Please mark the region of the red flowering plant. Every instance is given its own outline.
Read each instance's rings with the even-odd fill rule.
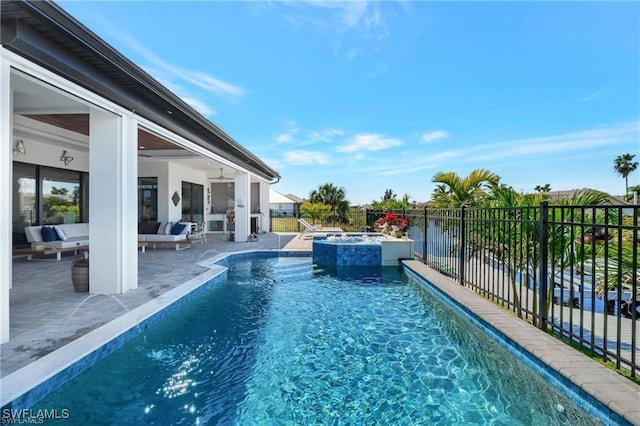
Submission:
[[[377,230],[382,233],[391,235],[397,232],[400,232],[405,230],[408,224],[407,220],[398,216],[390,211],[384,216],[376,221],[375,225]]]

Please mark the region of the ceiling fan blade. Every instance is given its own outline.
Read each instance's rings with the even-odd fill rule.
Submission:
[[[223,174],[223,168],[220,168],[220,176],[214,177],[210,177],[207,179],[216,180],[233,180],[233,178],[231,177],[225,177]]]

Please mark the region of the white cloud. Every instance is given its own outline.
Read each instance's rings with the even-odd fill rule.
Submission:
[[[300,131],[299,126],[297,122],[293,120],[288,120],[285,124],[288,130],[278,135],[275,139],[277,143],[282,144],[290,143],[294,141],[294,136]]]
[[[360,134],[355,136],[344,146],[337,148],[339,152],[349,153],[366,150],[367,151],[378,151],[399,146],[403,144],[402,140],[395,138],[390,138],[377,134]]]
[[[344,55],[350,60],[356,57],[365,55],[377,51],[381,43],[385,41],[390,35],[389,26],[385,18],[393,16],[397,9],[394,3],[363,1],[310,1],[306,2],[292,1],[276,3],[285,9],[284,17],[293,25],[299,28],[313,28],[333,39],[333,53],[337,55]],[[402,7],[401,11],[406,12]]]
[[[316,164],[325,165],[331,163],[328,155],[322,152],[316,151],[309,151],[297,150],[295,151],[289,151],[284,153],[284,158],[287,163],[295,165],[309,165]]]
[[[209,107],[205,106],[206,102],[202,99],[202,95],[195,92],[204,91],[233,103],[237,102],[246,95],[246,90],[240,86],[224,81],[198,70],[191,70],[166,62],[126,33],[116,28],[110,23],[106,21],[102,23],[113,38],[137,53],[149,63],[146,67],[147,72],[183,99],[189,98],[192,103],[197,103],[201,108],[200,112],[206,115],[203,111],[214,111]],[[184,86],[192,86],[191,91]],[[181,90],[175,90],[171,87],[177,87]]]
[[[201,114],[207,117],[211,117],[215,115],[215,111],[211,108],[205,103],[197,99],[186,96],[181,96],[181,98],[193,108]]]
[[[424,170],[436,168],[436,164],[431,164],[426,164],[409,168],[404,167],[402,168],[394,169],[376,173],[376,176],[391,176],[398,175],[409,174]]]
[[[276,142],[281,143],[287,143],[292,141],[292,135],[289,131],[288,133],[283,133],[277,136],[276,138]]]
[[[286,124],[289,130],[282,133],[276,137],[276,142],[282,144],[295,142],[299,146],[310,145],[318,143],[332,143],[336,137],[345,135],[345,132],[339,129],[333,128],[327,128],[320,130],[307,130],[301,129],[295,121],[291,121]]]
[[[408,173],[415,168],[425,164],[433,164],[437,167],[444,167],[454,169],[458,164],[471,163],[479,167],[484,167],[487,163],[499,161],[512,163],[517,160],[526,160],[529,165],[543,161],[547,161],[551,158],[556,158],[560,155],[578,156],[586,150],[616,145],[628,144],[638,140],[640,136],[640,120],[597,127],[592,129],[548,136],[518,139],[495,143],[472,146],[462,149],[448,150],[426,156],[418,157],[406,161],[402,168],[393,174],[401,174],[403,170]]]
[[[436,131],[431,131],[423,133],[421,137],[422,141],[422,142],[427,143],[433,142],[434,141],[440,139],[448,138],[450,135],[448,131],[444,130],[434,130]]]
[[[599,97],[604,94],[604,91],[600,90],[589,94],[578,99],[582,102],[589,102]]]
[[[307,136],[307,140],[312,143],[319,142],[330,142],[337,136],[342,136],[346,133],[341,130],[332,128],[329,128],[318,131],[309,131]]]
[[[634,121],[618,124],[602,126],[593,129],[557,135],[513,140],[494,144],[482,145],[470,149],[477,154],[470,153],[473,160],[490,160],[512,158],[525,156],[529,157],[538,156],[544,156],[566,152],[580,152],[586,149],[619,144],[637,140],[640,135],[640,121]]]
[[[282,160],[282,158],[278,157],[261,157],[261,160],[277,171],[281,170],[281,169],[285,168],[285,166]]]
[[[167,65],[167,69],[172,71],[177,75],[196,86],[208,91],[215,95],[235,102],[239,100],[244,96],[246,92],[243,88],[221,80],[199,71],[184,70],[174,66]]]

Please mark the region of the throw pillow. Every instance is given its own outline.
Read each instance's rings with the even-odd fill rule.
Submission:
[[[173,227],[174,223],[170,221],[166,223],[164,230],[164,235],[171,235],[171,231]]]
[[[165,221],[161,221],[157,231],[157,234],[161,235],[165,233],[165,229],[167,222]]]
[[[160,223],[158,222],[143,222],[138,224],[138,233],[141,234],[157,234]]]
[[[53,227],[45,226],[44,225],[41,229],[42,237],[44,242],[49,242],[58,240],[58,236]]]
[[[185,229],[187,225],[182,223],[176,223],[171,230],[171,235],[181,235]]]
[[[59,227],[57,226],[53,226],[53,228],[55,231],[57,235],[57,239],[62,241],[66,241],[68,238],[68,237],[64,231]]]

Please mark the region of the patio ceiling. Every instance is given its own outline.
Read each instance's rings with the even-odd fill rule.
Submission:
[[[36,137],[49,143],[59,145],[64,148],[78,149],[88,152],[89,120],[89,106],[76,99],[71,95],[58,92],[42,83],[16,72],[12,76],[12,88],[14,92],[14,114],[72,132],[75,136],[63,141],[46,138],[42,135],[34,136],[29,134],[29,130],[24,127],[15,130],[15,137]],[[234,169],[226,166],[214,160],[202,157],[150,132],[139,128],[138,135],[138,153],[141,161],[171,161],[190,168],[206,172],[208,177],[212,178],[220,175],[220,167],[226,176],[232,176]]]

